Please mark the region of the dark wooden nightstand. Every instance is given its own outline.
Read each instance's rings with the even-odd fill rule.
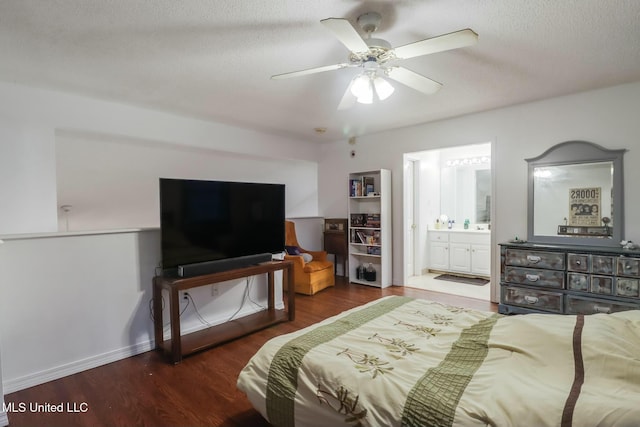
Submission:
[[[328,253],[335,255],[334,270],[334,275],[337,271],[337,265],[338,257],[342,257],[343,272],[343,276],[347,277],[348,275],[347,265],[348,251],[348,239],[347,237],[348,227],[346,218],[327,218],[324,222],[324,250]]]

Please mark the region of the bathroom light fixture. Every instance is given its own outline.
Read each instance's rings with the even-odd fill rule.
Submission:
[[[479,157],[475,157],[456,159],[451,159],[446,161],[445,164],[447,167],[460,166],[477,165],[482,164],[486,164],[491,162],[491,158],[487,156],[483,156]]]

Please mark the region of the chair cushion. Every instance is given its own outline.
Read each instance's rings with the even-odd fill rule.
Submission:
[[[333,263],[330,261],[312,261],[305,264],[304,269],[303,269],[305,273],[311,273],[317,271],[323,270],[329,268],[333,269]]]

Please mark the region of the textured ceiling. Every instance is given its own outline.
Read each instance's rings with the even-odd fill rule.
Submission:
[[[328,0],[317,1],[183,0],[0,0],[0,80],[4,81],[66,91],[294,137],[311,142],[330,141],[514,104],[640,80],[640,0],[408,0],[386,1]],[[480,37],[475,46],[404,60],[401,65],[444,84],[438,93],[427,96],[395,83],[396,92],[385,102],[338,111],[337,106],[356,69],[344,69],[285,80],[271,80],[270,75],[345,62],[349,51],[318,21],[330,17],[354,19],[367,11],[378,11],[384,20],[376,35],[395,46],[471,27]],[[328,128],[322,136],[312,131],[316,127]]]

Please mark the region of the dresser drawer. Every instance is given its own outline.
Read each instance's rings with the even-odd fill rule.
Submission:
[[[572,295],[566,295],[565,308],[567,314],[585,314],[606,313],[610,313],[640,308],[640,304],[633,304],[629,303],[605,300],[601,300],[594,298],[584,297]]]
[[[600,274],[611,275],[615,274],[615,261],[616,257],[611,256],[595,255],[591,255],[591,272],[596,274]]]
[[[587,274],[576,273],[570,272],[572,273],[567,273],[567,289],[572,290],[585,292],[589,291],[590,280],[590,276]]]
[[[565,274],[563,271],[547,270],[531,268],[505,267],[504,280],[509,283],[516,284],[532,285],[537,286],[564,289]]]
[[[615,261],[616,257],[600,255],[579,254],[573,253],[567,253],[567,271],[583,272],[587,273],[588,272],[605,275],[611,275],[615,274]]]
[[[502,303],[507,304],[558,313],[563,313],[563,294],[559,292],[544,291],[535,289],[515,287],[514,286],[502,285]]]
[[[640,298],[640,279],[624,278],[617,278],[616,283],[616,295],[625,297]]]
[[[640,258],[631,258],[622,256],[618,257],[617,264],[617,275],[636,277],[640,277]]]
[[[593,293],[598,294],[613,295],[613,286],[614,278],[610,276],[605,276],[591,275],[591,281],[590,292]]]
[[[517,249],[507,248],[505,255],[505,264],[512,266],[531,267],[547,269],[561,270],[565,270],[565,257],[564,253],[556,252],[550,252],[522,249]]]
[[[584,272],[590,272],[590,255],[586,254],[581,254],[569,253],[567,256],[567,268],[569,271]]]

